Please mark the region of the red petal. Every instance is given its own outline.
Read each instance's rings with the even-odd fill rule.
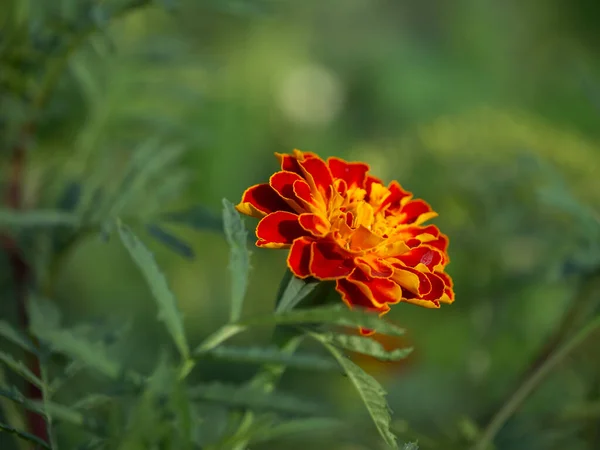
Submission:
[[[260,241],[257,245],[264,245],[268,243],[287,244],[291,244],[298,237],[306,235],[306,233],[300,225],[298,221],[298,215],[289,212],[277,211],[263,218],[259,223],[256,230],[256,234]]]
[[[432,248],[426,245],[411,249],[408,253],[406,253],[396,257],[408,266],[413,267],[421,263],[431,269],[439,264],[442,260],[442,256],[438,249]]]
[[[423,222],[432,218],[437,215],[432,209],[424,200],[419,199],[410,201],[401,208],[401,213],[407,215],[402,223],[411,224],[417,222],[420,217],[422,219],[418,222]]]
[[[426,300],[438,300],[443,296],[445,288],[445,284],[443,279],[439,275],[435,273],[427,273],[425,274],[431,282],[431,289],[429,293],[420,297],[423,299]]]
[[[299,162],[299,163],[307,175],[309,183],[310,185],[311,179],[314,182],[314,186],[323,194],[327,197],[330,195],[330,186],[334,185],[331,173],[324,161],[319,158],[313,157]]]
[[[400,263],[394,263],[393,265],[396,269],[392,278],[398,285],[420,297],[430,292],[432,287],[431,282],[427,274],[415,268],[404,266]]]
[[[310,274],[309,266],[310,262],[311,249],[312,239],[305,237],[300,237],[293,242],[287,260],[288,266],[294,275],[300,278],[307,278]]]
[[[312,195],[310,187],[306,181],[304,179],[298,180],[294,182],[293,186],[293,190],[296,197],[301,200],[307,205],[311,205],[315,203],[315,199]]]
[[[330,158],[326,161],[333,177],[344,180],[347,183],[348,187],[357,187],[364,188],[367,173],[370,167],[366,164],[358,162],[354,162],[350,163],[338,158]]]
[[[330,225],[328,221],[327,221],[319,215],[310,213],[304,213],[299,216],[299,222],[303,229],[311,233],[316,237],[322,237],[326,235],[330,230]]]
[[[288,154],[275,153],[276,157],[280,160],[282,170],[296,173],[302,176],[302,171],[300,166],[296,157]]]
[[[354,283],[346,279],[340,279],[336,281],[336,289],[341,295],[341,297],[345,304],[351,309],[355,307],[363,308],[369,311],[382,313],[380,312],[389,311],[389,307],[386,305],[379,307],[375,307],[369,297]]]
[[[404,200],[413,196],[410,192],[404,190],[397,181],[392,181],[389,186],[390,193],[382,203],[378,210],[386,209],[394,211],[400,209],[403,200]]]
[[[375,278],[371,277],[361,270],[356,270],[348,277],[348,281],[355,283],[364,294],[371,299],[375,307],[379,308],[385,304],[392,304],[400,302],[402,298],[402,291],[399,285],[390,279],[380,278]]]
[[[253,208],[262,215],[265,215],[277,211],[292,211],[290,207],[269,184],[258,184],[247,189],[242,196],[242,201],[236,208],[241,212],[245,214],[252,215],[252,208]]]
[[[353,260],[340,251],[340,247],[335,243],[331,242],[315,242],[312,246],[310,269],[311,274],[316,278],[320,280],[331,280],[340,278],[349,275],[354,268]]]

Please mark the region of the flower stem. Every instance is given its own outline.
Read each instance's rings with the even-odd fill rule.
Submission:
[[[497,412],[486,427],[476,443],[471,450],[487,450],[490,445],[497,434],[507,421],[518,409],[531,393],[535,390],[548,374],[574,350],[580,345],[594,332],[600,328],[600,316],[598,316],[583,328],[562,346],[549,356],[519,387]]]

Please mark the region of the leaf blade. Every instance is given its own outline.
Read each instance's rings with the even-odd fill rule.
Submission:
[[[118,224],[118,232],[121,240],[136,265],[141,272],[149,287],[156,301],[159,312],[159,320],[163,321],[181,355],[185,360],[189,359],[190,354],[188,345],[184,330],[183,321],[175,298],[168,285],[165,277],[158,267],[153,255],[129,228],[122,224]]]
[[[374,423],[385,443],[392,449],[398,449],[397,438],[390,429],[391,421],[390,410],[385,397],[386,393],[383,387],[371,376],[351,361],[322,336],[315,333],[309,333],[310,336],[323,344],[339,363],[346,373],[362,399]]]
[[[243,304],[247,289],[250,269],[250,257],[251,253],[247,247],[248,235],[244,225],[244,222],[232,203],[223,198],[223,218],[224,230],[230,249],[230,257],[229,268],[232,282],[231,289],[231,298],[230,321],[235,322],[241,317]]]

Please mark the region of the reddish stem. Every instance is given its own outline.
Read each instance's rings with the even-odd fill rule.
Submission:
[[[0,233],[0,242],[8,257],[12,272],[15,298],[19,322],[22,329],[27,333],[29,326],[29,319],[27,311],[27,299],[29,283],[32,274],[31,269],[23,255],[16,240],[7,233]],[[23,182],[25,170],[27,151],[27,141],[31,138],[34,128],[30,123],[23,127],[21,138],[14,148],[8,166],[10,171],[8,188],[6,193],[5,204],[9,209],[23,209]],[[45,418],[41,414],[27,411],[27,421],[29,432],[47,442],[49,437]],[[40,389],[32,383],[27,383],[26,394],[29,399],[42,401],[43,395]],[[36,376],[41,377],[40,360],[34,355],[28,355],[27,365]]]

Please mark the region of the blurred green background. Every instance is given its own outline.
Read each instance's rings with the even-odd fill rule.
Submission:
[[[168,199],[152,205],[154,191],[148,188],[148,209],[165,211],[201,204],[219,214],[222,197],[237,203],[246,187],[266,180],[278,167],[272,152],[291,152],[293,148],[370,163],[373,173],[387,181],[395,180],[429,202],[440,215],[434,222],[451,238],[449,272],[455,280],[456,303],[434,311],[400,303],[388,316],[409,331],[403,343],[416,347],[410,358],[394,365],[362,361],[386,387],[394,414],[394,428],[402,440],[419,439],[421,448],[451,449],[447,442],[465,439],[476,422],[483,426],[556,327],[572,301],[591,302],[598,290],[580,294],[581,281],[596,270],[600,258],[589,217],[600,201],[600,82],[597,21],[600,5],[591,1],[389,0],[271,1],[183,0],[169,13],[154,5],[115,20],[72,55],[40,121],[28,171],[27,204],[41,206],[55,204],[68,182],[77,178],[108,187],[115,185],[135,148],[155,139],[157,145],[180,145],[188,151],[155,181]],[[96,320],[130,324],[126,343],[118,349],[133,363],[149,370],[155,365],[157,348],[167,340],[144,282],[116,240],[105,242],[93,235],[70,253],[55,276],[54,296],[69,323]],[[600,449],[599,416],[576,413],[600,399],[598,341],[597,337],[558,368],[497,436],[497,449]],[[195,259],[183,258],[146,237],[180,302],[191,343],[197,342],[227,320],[228,295],[227,244],[220,234],[184,226],[168,228],[192,246]],[[285,252],[255,249],[246,314],[270,312],[285,265]],[[325,395],[352,414],[363,415],[361,403],[342,377],[293,372],[283,382],[315,398]],[[247,379],[252,369],[214,363],[193,374],[196,378]],[[295,441],[257,448],[335,448],[357,450],[368,447],[328,443],[327,436],[304,437]],[[78,15],[73,2],[57,1],[43,6],[64,17]],[[17,100],[4,98],[1,107],[15,115],[24,114]],[[125,222],[129,211],[146,208],[137,202],[123,213]],[[257,342],[268,342],[269,332],[253,336]],[[0,272],[0,281],[10,283],[8,272]],[[183,194],[167,195],[184,185]]]

